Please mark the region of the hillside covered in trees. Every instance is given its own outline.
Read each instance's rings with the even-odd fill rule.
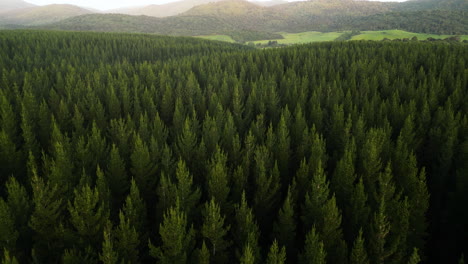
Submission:
[[[465,206],[468,202],[468,46],[459,43],[339,42],[297,46],[280,49],[255,50],[244,46],[195,39],[126,34],[25,31],[0,31],[0,251],[3,263],[347,263],[456,263],[468,254],[468,216]]]

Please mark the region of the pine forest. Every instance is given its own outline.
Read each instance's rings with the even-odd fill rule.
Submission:
[[[167,37],[141,34],[65,32],[14,30],[0,32],[0,251],[2,263],[160,263],[164,264],[207,263],[277,264],[288,263],[312,264],[463,263],[468,253],[468,45],[456,42],[328,42],[262,50],[240,45],[183,37]]]

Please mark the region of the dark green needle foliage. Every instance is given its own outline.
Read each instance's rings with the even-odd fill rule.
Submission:
[[[0,32],[0,251],[4,263],[228,263],[455,263],[468,252],[468,215],[464,205],[468,202],[468,74],[468,54],[466,44],[459,42],[375,42],[355,41],[324,43],[261,50],[239,45],[198,39],[137,34],[13,30]],[[341,5],[343,1],[330,1],[331,5]]]

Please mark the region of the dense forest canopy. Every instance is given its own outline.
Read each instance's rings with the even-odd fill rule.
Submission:
[[[468,253],[468,216],[465,206],[468,201],[468,54],[466,45],[441,43],[333,42],[276,49],[256,50],[243,46],[185,38],[125,34],[24,31],[2,31],[0,37],[0,245],[3,263],[387,263],[455,263]]]

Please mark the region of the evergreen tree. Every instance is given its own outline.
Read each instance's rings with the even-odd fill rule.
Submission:
[[[286,261],[286,251],[284,246],[280,249],[279,250],[278,242],[275,240],[270,248],[266,262],[268,264],[284,264]]]
[[[279,210],[278,217],[273,227],[273,232],[274,236],[277,240],[274,241],[286,249],[287,255],[291,257],[289,258],[293,260],[297,253],[295,244],[296,236],[296,224],[294,204],[291,186],[288,188],[288,192],[283,204],[282,208]]]
[[[200,190],[194,186],[193,182],[193,178],[185,164],[184,160],[180,160],[177,164],[176,173],[176,178],[177,182],[175,186],[176,199],[180,202],[180,209],[186,213],[188,219],[191,219],[194,215],[201,196]]]
[[[10,251],[14,251],[16,248],[16,244],[18,237],[18,232],[15,227],[14,218],[8,205],[4,200],[0,198],[0,247],[6,250]]]
[[[63,235],[59,228],[61,224],[64,207],[62,199],[56,185],[51,185],[49,182],[45,183],[43,179],[38,176],[34,167],[32,171],[33,177],[31,183],[33,191],[33,210],[29,224],[34,233],[34,240],[35,244],[33,248],[38,259],[42,261],[53,261],[57,257],[56,253],[60,254],[59,250],[63,243]],[[50,254],[50,252],[55,252],[55,254]]]
[[[421,260],[418,253],[418,249],[414,247],[413,252],[410,257],[407,263],[410,264],[416,264],[420,263]]]
[[[252,249],[248,243],[247,243],[245,247],[244,248],[243,253],[240,259],[240,264],[254,264],[255,262],[255,257],[254,257]]]
[[[10,255],[10,254],[8,250],[4,249],[4,256],[2,260],[2,264],[17,264],[19,263],[17,259],[15,258],[17,257],[11,256]]]
[[[199,251],[198,260],[198,264],[209,264],[210,262],[210,254],[205,242],[203,241],[202,247]]]
[[[117,252],[115,252],[111,235],[109,226],[104,229],[104,236],[102,248],[102,252],[99,256],[99,259],[105,264],[114,264],[118,263],[118,256]]]
[[[166,213],[162,222],[159,227],[159,234],[162,242],[161,246],[157,247],[150,243],[149,242],[150,254],[153,258],[159,259],[158,263],[169,264],[186,264],[189,258],[192,250],[192,241],[194,237],[194,231],[193,227],[189,228],[188,226],[186,214],[181,210],[178,201],[175,207],[170,208]]]
[[[228,196],[230,191],[228,173],[226,165],[227,159],[226,155],[222,152],[218,145],[216,146],[216,150],[207,168],[208,174],[207,184],[208,196],[214,198],[224,212],[228,212],[227,202]]]
[[[133,151],[131,155],[131,172],[135,179],[135,181],[145,200],[149,201],[152,194],[152,190],[155,190],[156,179],[155,175],[156,171],[156,167],[152,160],[147,144],[137,135],[135,135],[134,147]]]
[[[130,223],[130,219],[126,217],[122,211],[120,211],[119,216],[119,224],[116,228],[114,232],[115,236],[115,249],[118,253],[121,259],[126,263],[138,263],[140,242],[139,235],[136,230],[134,226]]]
[[[311,231],[307,233],[304,248],[304,250],[299,257],[299,263],[310,264],[326,264],[326,256],[327,254],[324,248],[323,242],[320,239],[314,227],[312,227]]]
[[[146,218],[147,214],[146,204],[141,197],[140,193],[135,181],[132,179],[131,181],[130,192],[125,201],[123,208],[123,213],[127,219],[129,225],[135,228],[137,234],[144,236],[147,222]]]
[[[106,172],[108,184],[112,199],[112,212],[116,212],[117,208],[121,208],[120,207],[124,200],[125,194],[129,188],[129,182],[127,173],[125,167],[125,161],[121,157],[119,153],[119,148],[114,144],[113,144],[109,154],[109,158]]]
[[[215,263],[223,263],[226,259],[227,256],[225,250],[229,247],[229,242],[224,239],[231,226],[224,226],[225,218],[221,214],[219,205],[215,201],[212,197],[211,201],[206,203],[203,214],[203,225],[201,229],[201,233],[203,237],[209,242],[208,245],[210,251],[210,255]]]
[[[94,249],[96,249],[102,240],[101,237],[107,221],[108,221],[108,212],[99,197],[99,192],[96,187],[93,191],[87,184],[80,190],[74,190],[75,196],[73,202],[68,202],[68,210],[70,214],[70,221],[73,226],[73,231],[76,235],[78,239],[78,243],[84,250],[89,246]]]
[[[233,230],[234,243],[237,248],[236,253],[239,257],[247,244],[251,245],[252,253],[257,260],[261,259],[260,258],[260,250],[258,245],[260,234],[259,228],[255,220],[255,218],[251,208],[249,208],[246,198],[245,192],[244,192],[241,199],[241,203],[235,206],[235,224]]]
[[[362,230],[363,229],[361,229],[358,236],[354,242],[354,244],[351,253],[349,263],[352,264],[368,264],[369,262],[365,245],[365,241],[363,237]]]

